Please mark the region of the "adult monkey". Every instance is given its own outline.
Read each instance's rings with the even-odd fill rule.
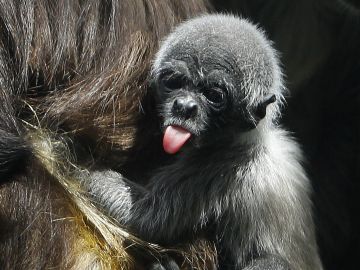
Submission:
[[[138,121],[142,120],[141,103],[146,94],[148,67],[160,39],[169,32],[170,28],[181,21],[206,11],[206,3],[201,0],[180,1],[174,0],[159,1],[155,0],[91,0],[87,1],[73,0],[28,0],[22,1],[0,1],[0,223],[0,269],[42,269],[49,268],[72,269],[85,269],[89,267],[110,269],[124,268],[129,255],[122,249],[122,231],[94,209],[84,198],[80,190],[72,184],[69,171],[72,165],[80,165],[87,168],[102,167],[115,169],[127,159],[128,150],[134,145],[134,139],[138,139],[137,146],[141,147],[142,132],[138,132]],[[68,154],[77,157],[69,163]],[[68,141],[72,142],[70,148],[66,147]],[[142,268],[136,264],[135,269]]]

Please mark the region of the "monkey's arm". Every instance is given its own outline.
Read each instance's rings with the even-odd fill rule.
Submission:
[[[147,193],[145,188],[125,178],[122,174],[109,170],[105,170],[103,171],[96,171],[85,174],[81,176],[82,180],[81,181],[83,186],[89,193],[94,202],[112,217],[117,220],[120,224],[125,225],[131,218],[131,209],[133,206],[134,201],[136,201]]]
[[[96,171],[86,175],[82,181],[84,186],[87,190],[96,204],[122,225],[128,228],[130,231],[144,240],[162,244],[172,242],[185,232],[186,228],[192,228],[198,221],[195,212],[192,208],[193,205],[192,200],[197,198],[188,195],[188,201],[184,203],[180,194],[183,192],[181,188],[169,188],[168,185],[163,185],[161,180],[156,181],[156,184],[147,189],[127,179],[119,173],[109,170],[106,171]],[[193,217],[184,219],[186,211],[188,217],[191,212]]]
[[[82,177],[82,182],[89,192],[93,200],[112,217],[116,219],[121,224],[131,228],[135,227],[130,225],[134,223],[135,214],[134,216],[133,214],[132,208],[139,203],[135,203],[148,195],[149,192],[143,187],[127,179],[119,173],[109,170],[104,171],[97,171],[89,173]],[[180,269],[176,263],[172,258],[166,256],[161,259],[161,262],[155,261],[150,268],[152,270],[178,270]],[[141,212],[136,215],[141,216],[145,213]],[[138,231],[133,231],[137,234],[141,236]],[[147,211],[147,208],[143,207],[143,210]]]

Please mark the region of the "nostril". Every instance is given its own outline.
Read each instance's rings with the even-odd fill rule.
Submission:
[[[175,99],[174,104],[173,102],[172,110],[173,112],[179,114],[177,113],[181,113],[183,106],[183,101],[179,100],[180,99]]]
[[[191,101],[187,104],[186,109],[186,118],[188,118],[192,117],[196,115],[198,111],[198,106],[196,102],[192,101]]]

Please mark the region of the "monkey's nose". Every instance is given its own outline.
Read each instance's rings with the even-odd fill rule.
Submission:
[[[176,116],[183,117],[186,119],[188,119],[195,116],[197,114],[198,110],[198,106],[196,102],[194,100],[181,98],[176,98],[173,104],[172,111]]]

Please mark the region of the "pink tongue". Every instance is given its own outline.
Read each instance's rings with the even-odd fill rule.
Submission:
[[[191,136],[190,132],[182,128],[175,126],[168,126],[165,131],[163,139],[163,147],[165,151],[169,154],[173,154],[177,153],[180,149]]]

